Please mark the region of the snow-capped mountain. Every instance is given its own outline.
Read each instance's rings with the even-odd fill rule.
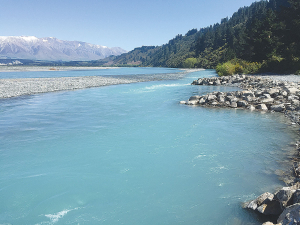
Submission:
[[[109,48],[105,46],[95,45],[84,42],[76,41],[63,41],[53,37],[39,38],[32,36],[0,36],[0,57],[5,58],[9,57],[12,58],[25,59],[42,60],[59,61],[57,60],[68,61],[85,61],[102,59],[111,55],[119,55],[128,51],[118,47]]]

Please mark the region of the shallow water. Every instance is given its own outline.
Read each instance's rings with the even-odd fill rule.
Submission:
[[[262,224],[256,216],[241,208],[241,202],[251,199],[265,191],[272,191],[283,184],[273,172],[284,168],[281,162],[285,155],[284,150],[297,134],[284,123],[285,119],[277,114],[249,112],[245,110],[201,108],[177,104],[181,100],[186,100],[192,95],[201,94],[215,90],[237,90],[230,87],[209,87],[188,85],[196,78],[206,76],[215,76],[214,70],[189,73],[184,79],[120,85],[73,91],[51,93],[0,100],[0,224],[108,224],[145,225],[162,224],[167,225],[184,224]]]

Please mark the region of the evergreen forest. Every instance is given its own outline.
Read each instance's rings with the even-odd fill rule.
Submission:
[[[103,65],[132,66],[143,66],[185,68],[210,68],[217,69],[218,75],[226,75],[236,73],[250,73],[265,72],[288,73],[300,73],[300,0],[262,0],[253,4],[248,7],[241,8],[229,18],[223,18],[220,22],[205,28],[189,30],[185,35],[178,35],[167,43],[161,46],[143,46],[135,49],[128,53],[115,57],[110,57],[96,62]]]

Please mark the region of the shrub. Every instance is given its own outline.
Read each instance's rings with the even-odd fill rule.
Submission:
[[[234,59],[222,64],[219,64],[216,68],[216,70],[219,76],[224,76],[238,74],[252,74],[257,73],[260,71],[262,64],[255,62],[249,62],[242,60],[238,59]]]

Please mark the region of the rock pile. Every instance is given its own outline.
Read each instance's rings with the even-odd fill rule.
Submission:
[[[280,112],[285,114],[295,124],[300,124],[299,115],[300,117],[300,83],[296,83],[284,81],[273,80],[269,78],[264,78],[256,76],[238,75],[234,76],[203,78],[193,81],[192,85],[218,85],[237,86],[244,90],[240,91],[230,92],[214,92],[199,96],[191,96],[188,101],[180,101],[181,104],[205,106],[210,107],[220,107],[237,108],[254,110]],[[289,187],[285,187],[273,194],[267,192],[252,201],[245,203],[244,207],[262,214],[278,218],[277,221],[278,225],[293,225],[300,224],[300,161],[294,162],[293,174],[294,178]],[[273,225],[273,222],[267,222],[263,225]],[[300,147],[298,150],[300,157]],[[300,142],[296,143],[299,147]]]
[[[267,192],[259,196],[259,197],[252,201],[245,203],[244,207],[250,209],[254,210],[265,215],[278,216],[277,223],[279,225],[296,224],[300,224],[300,182],[290,187],[285,187],[273,194]],[[270,222],[268,222],[263,225],[274,225]]]
[[[192,83],[194,85],[232,85],[237,86],[243,89],[243,91],[227,92],[214,92],[201,96],[193,96],[187,101],[180,101],[181,104],[206,106],[217,107],[244,108],[244,109],[281,112],[287,113],[294,123],[298,123],[299,122],[300,98],[300,84],[296,83],[281,81],[276,81],[255,76],[237,75],[233,76],[206,78],[200,78]]]

